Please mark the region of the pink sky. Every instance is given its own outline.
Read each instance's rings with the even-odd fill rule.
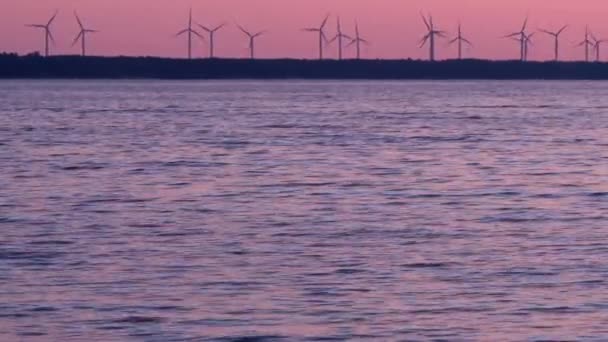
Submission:
[[[72,13],[77,9],[86,26],[102,31],[88,39],[88,52],[97,55],[148,55],[180,57],[186,53],[186,39],[171,36],[186,26],[189,6],[193,7],[195,20],[202,24],[215,25],[225,21],[231,25],[217,34],[216,55],[230,57],[245,57],[247,42],[234,23],[239,23],[253,30],[268,30],[268,34],[260,38],[256,44],[257,56],[265,58],[288,57],[314,59],[317,55],[315,34],[302,32],[300,28],[318,25],[326,13],[334,14],[327,28],[331,36],[335,33],[335,15],[341,15],[345,33],[352,33],[355,19],[359,21],[362,35],[373,43],[362,52],[367,58],[427,58],[427,49],[418,49],[417,42],[424,34],[424,27],[419,15],[420,11],[431,12],[438,27],[452,34],[456,28],[458,20],[462,21],[464,34],[475,44],[474,48],[465,52],[467,56],[497,59],[518,58],[518,44],[500,37],[518,29],[526,15],[530,16],[530,29],[545,28],[553,29],[567,23],[571,26],[563,35],[561,55],[566,59],[582,59],[583,49],[574,47],[574,43],[582,40],[585,23],[600,38],[608,38],[608,2],[603,0],[332,0],[0,0],[0,50],[23,53],[43,50],[43,36],[41,32],[25,27],[25,23],[45,23],[56,8],[61,10],[53,29],[58,44],[51,49],[54,54],[78,54],[78,47],[70,45],[77,32],[77,25]],[[550,59],[552,54],[552,40],[546,35],[537,33],[530,55],[531,59]],[[456,49],[441,42],[437,46],[438,58],[455,57]],[[194,45],[196,57],[206,56],[208,52],[206,43],[198,41]],[[336,55],[335,47],[329,47],[327,53],[331,57]],[[351,48],[346,54],[351,56],[355,52]]]

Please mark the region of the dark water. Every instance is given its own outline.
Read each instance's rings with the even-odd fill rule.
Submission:
[[[460,340],[608,340],[608,83],[544,82],[351,82],[13,82],[0,82],[0,341],[165,341]]]

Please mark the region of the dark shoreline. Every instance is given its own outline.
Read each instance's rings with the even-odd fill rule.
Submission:
[[[602,80],[608,80],[608,63],[564,62],[537,62],[470,60],[450,60],[435,62],[416,60],[346,60],[342,61],[330,60],[262,59],[258,60],[238,59],[196,59],[192,60],[149,57],[98,57],[56,56],[45,58],[38,56],[19,56],[12,54],[0,54],[0,79],[173,79],[177,80],[198,79],[288,79],[399,80]]]

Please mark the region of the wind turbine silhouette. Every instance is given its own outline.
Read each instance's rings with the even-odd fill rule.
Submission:
[[[221,23],[223,24],[217,26],[213,28],[209,28],[200,24],[197,24],[198,26],[209,34],[209,58],[214,58],[214,39],[215,33],[226,25],[225,23]]]
[[[589,39],[589,31],[588,26],[586,26],[585,31],[585,39],[576,46],[584,46],[585,50],[585,61],[588,62],[589,62],[589,46],[593,46],[594,45],[592,41],[590,40]]]
[[[254,55],[255,49],[255,38],[257,38],[263,34],[265,33],[265,31],[261,31],[254,34],[251,33],[242,27],[243,26],[238,25],[239,29],[245,34],[249,37],[249,42],[250,58],[253,59],[255,58],[255,53]]]
[[[50,28],[52,26],[51,25],[57,16],[59,11],[55,11],[55,13],[45,25],[43,24],[35,24],[25,25],[28,27],[43,29],[45,34],[45,57],[49,57],[49,39],[54,45],[55,41]]]
[[[519,41],[520,45],[520,61],[524,61],[526,57],[527,36],[525,31],[527,27],[528,20],[527,16],[522,26],[521,30],[505,36],[505,38],[515,38],[515,40]]]
[[[606,42],[606,40],[598,39],[591,33],[591,36],[594,42],[593,43],[593,49],[595,50],[596,56],[596,62],[600,62],[600,48],[602,43]]]
[[[533,32],[525,36],[524,51],[524,61],[527,61],[528,59],[528,54],[530,49],[529,45],[534,45],[532,41],[532,37],[533,37],[535,33]]]
[[[319,35],[319,59],[322,60],[323,58],[323,43],[328,41],[328,40],[325,34],[324,29],[330,16],[329,13],[322,22],[321,25],[317,28],[307,28],[303,29],[303,31],[310,32],[317,32]]]
[[[345,47],[348,47],[354,44],[356,44],[356,58],[357,60],[361,59],[361,54],[360,43],[363,43],[367,45],[369,44],[369,42],[361,37],[359,31],[359,29],[357,21],[355,21],[355,37],[351,38],[351,42]]]
[[[86,34],[89,33],[94,33],[98,32],[98,31],[85,28],[77,13],[75,11],[74,14],[80,28],[80,32],[79,33],[74,40],[72,44],[73,47],[78,41],[79,40],[81,40],[81,46],[82,56],[86,56]]]
[[[351,40],[354,39],[349,36],[343,33],[341,29],[340,17],[337,17],[337,34],[327,43],[330,44],[337,40],[338,44],[338,59],[342,61],[343,51],[343,47],[342,40],[343,38]]]
[[[186,33],[188,34],[188,59],[192,59],[192,34],[194,34],[200,38],[204,40],[204,39],[205,38],[192,28],[192,8],[190,8],[189,12],[189,16],[188,27],[179,32],[175,35],[176,37]]]
[[[421,39],[420,44],[421,49],[428,41],[429,45],[430,51],[429,50],[430,55],[429,57],[430,61],[435,61],[435,36],[441,37],[445,37],[445,32],[440,30],[436,30],[434,26],[433,19],[431,15],[429,15],[428,20],[421,12],[421,16],[425,25],[428,30],[427,34]]]
[[[554,61],[558,61],[559,59],[559,38],[561,34],[565,31],[568,26],[569,25],[565,25],[557,31],[555,32],[550,31],[542,29],[540,29],[540,31],[554,37]]]
[[[469,45],[470,46],[472,46],[472,43],[467,39],[463,37],[461,29],[461,25],[459,22],[458,27],[458,34],[455,38],[450,41],[449,40],[449,44],[454,44],[452,43],[458,42],[458,59],[461,60],[462,58],[462,44],[463,42]]]

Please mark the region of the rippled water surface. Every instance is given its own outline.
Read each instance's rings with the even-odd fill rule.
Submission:
[[[307,82],[13,81],[0,83],[0,341],[166,341],[461,340],[503,341],[557,339],[608,340],[608,83],[540,82]]]

